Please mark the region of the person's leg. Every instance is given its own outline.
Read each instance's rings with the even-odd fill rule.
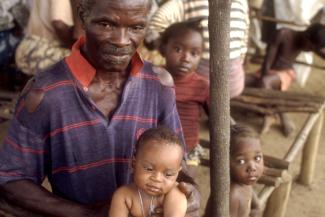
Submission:
[[[287,137],[291,137],[295,131],[296,126],[295,125],[293,121],[289,118],[288,114],[284,113],[280,113],[280,118],[282,125],[282,130],[283,134]]]
[[[286,91],[289,87],[291,84],[293,80],[292,73],[290,72],[279,72],[281,73],[276,73],[269,75],[264,76],[262,79],[262,86],[267,89],[270,89]],[[295,129],[295,125],[290,119],[287,114],[283,113],[279,113],[280,121],[281,127],[282,125],[282,130],[283,134],[287,137],[291,136],[294,133]],[[263,126],[261,133],[264,133],[268,131],[272,125],[278,122],[278,117],[279,116],[276,115],[272,116],[265,116]]]
[[[282,90],[281,89],[281,80],[278,74],[269,74],[271,75],[267,75],[263,76],[263,77],[260,82],[261,82],[260,86],[266,89]]]

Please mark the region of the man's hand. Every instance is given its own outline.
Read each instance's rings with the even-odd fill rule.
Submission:
[[[108,204],[100,204],[96,205],[87,207],[88,211],[86,215],[88,217],[107,217],[109,212],[108,209]]]
[[[186,195],[188,203],[187,203],[188,205],[187,210],[186,217],[197,217],[199,216],[200,200],[200,194],[197,188],[193,185],[188,183],[182,182],[180,182],[178,186],[178,187],[182,193],[183,192]]]
[[[200,195],[198,189],[196,189],[194,185],[188,183],[182,182],[180,182],[178,186],[179,190],[185,194],[188,202],[187,204],[188,204],[186,215],[186,217],[199,217],[200,199]],[[162,217],[163,215],[163,208],[161,207],[157,207],[154,211],[155,213],[150,216],[154,217]]]

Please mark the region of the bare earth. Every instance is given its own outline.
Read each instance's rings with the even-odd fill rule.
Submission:
[[[325,180],[325,132],[323,128],[322,133],[321,143],[319,147],[319,151],[315,177],[314,182],[311,186],[307,187],[294,182],[291,193],[287,210],[287,217],[325,217],[325,206],[323,205],[325,200],[325,190],[324,186]],[[274,126],[269,133],[262,136],[263,146],[264,153],[281,158],[282,158],[292,143],[293,138],[289,139],[284,138],[280,132],[278,127]],[[325,71],[318,70],[314,69],[307,83],[305,88],[302,88],[297,85],[294,85],[291,90],[298,91],[302,91],[318,95],[325,96]],[[209,193],[209,169],[206,167],[200,166],[199,174],[197,176],[197,181],[200,187],[202,195],[202,211],[204,207]],[[246,114],[246,121],[242,114],[234,114],[235,119],[239,122],[244,122],[248,123],[256,129],[260,128],[262,123],[262,118],[254,114]],[[294,177],[296,177],[299,171],[300,165],[300,154],[292,164],[290,170]],[[299,130],[307,115],[302,114],[291,114],[291,117],[296,121]],[[0,140],[2,140],[9,124],[6,122],[1,124],[0,125]],[[207,129],[203,127],[201,134],[201,138],[208,138],[208,134]],[[325,65],[325,62],[318,60],[319,64]]]

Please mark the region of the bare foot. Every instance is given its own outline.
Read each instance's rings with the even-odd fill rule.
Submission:
[[[270,130],[271,126],[277,123],[278,123],[278,119],[277,115],[265,115],[264,117],[263,126],[260,132],[262,134],[266,133]]]

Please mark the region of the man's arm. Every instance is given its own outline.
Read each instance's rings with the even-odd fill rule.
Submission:
[[[279,47],[283,37],[283,32],[284,31],[280,30],[275,34],[274,39],[270,41],[267,47],[267,51],[262,65],[261,74],[262,77],[266,75],[268,75],[267,74],[271,68],[275,60]]]
[[[0,187],[1,193],[3,197],[9,205],[17,206],[36,214],[48,216],[64,217],[68,217],[97,216],[106,216],[104,215],[99,215],[95,214],[95,210],[67,200],[58,197],[54,195],[48,191],[44,188],[28,180],[19,180],[10,182]],[[20,216],[26,216],[27,211],[22,211],[25,215],[17,215]]]
[[[323,59],[325,59],[325,50],[321,49],[323,50],[316,50],[313,52]]]
[[[69,48],[71,48],[73,43],[73,27],[71,26],[66,25],[65,23],[60,20],[55,20],[51,22],[55,30],[56,34],[60,40],[60,41],[64,47]]]
[[[73,13],[71,4],[70,0],[64,0],[59,3],[61,4],[58,4],[56,0],[51,0],[50,6],[51,8],[51,23],[54,29],[57,36],[60,40],[63,45],[68,48],[71,48],[73,41],[73,24],[74,26],[73,17]]]

